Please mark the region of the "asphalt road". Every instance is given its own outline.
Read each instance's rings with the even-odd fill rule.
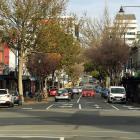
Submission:
[[[95,98],[89,97],[82,97],[78,94],[74,99],[69,102],[67,101],[54,102],[54,98],[50,98],[49,102],[43,103],[30,104],[26,104],[20,107],[16,106],[13,108],[6,108],[0,107],[0,140],[60,140],[104,140],[136,140],[140,140],[140,105],[124,104],[108,104],[105,99],[101,98],[98,94]]]

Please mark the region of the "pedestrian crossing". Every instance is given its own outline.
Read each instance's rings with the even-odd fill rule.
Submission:
[[[101,103],[96,102],[92,101],[94,102],[79,102],[81,103],[73,102],[52,102],[52,104],[48,104],[41,106],[42,105],[38,106],[36,105],[20,106],[22,107],[17,106],[13,108],[0,108],[0,110],[14,110],[12,109],[17,110],[17,109],[22,110],[20,109],[24,110],[45,110],[62,109],[69,109],[84,110],[88,109],[97,110],[117,110],[115,111],[122,110],[131,110],[131,111],[133,110],[140,111],[140,107],[135,106],[131,105],[115,104],[111,104],[104,102],[99,102]]]

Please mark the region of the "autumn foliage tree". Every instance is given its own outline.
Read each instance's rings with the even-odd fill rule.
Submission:
[[[55,18],[62,14],[63,11],[67,2],[67,0],[0,0],[0,19],[1,29],[4,31],[5,35],[5,40],[9,45],[11,47],[17,50],[18,50],[18,59],[19,63],[18,68],[18,87],[20,95],[23,97],[22,77],[23,71],[22,73],[23,61],[27,52],[36,47],[38,43],[38,38],[42,33],[44,30],[44,26],[40,21],[47,18],[48,19]]]
[[[50,74],[54,75],[55,70],[58,68],[61,58],[60,54],[56,53],[31,53],[28,57],[27,63],[26,64],[30,74],[35,77],[38,77],[40,82],[40,87],[41,91],[43,87],[43,84],[42,84],[46,77]]]

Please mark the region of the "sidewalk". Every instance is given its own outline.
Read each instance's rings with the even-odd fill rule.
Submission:
[[[41,99],[43,100],[41,101],[40,102],[35,100],[35,98],[24,98],[24,103],[22,104],[34,104],[43,103],[47,103],[51,101],[54,101],[54,98],[50,97],[49,97],[45,99]]]

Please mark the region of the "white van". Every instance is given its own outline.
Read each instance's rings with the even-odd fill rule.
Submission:
[[[120,86],[110,86],[109,89],[108,100],[109,104],[111,101],[112,103],[115,102],[121,102],[126,103],[126,92],[124,87]]]

